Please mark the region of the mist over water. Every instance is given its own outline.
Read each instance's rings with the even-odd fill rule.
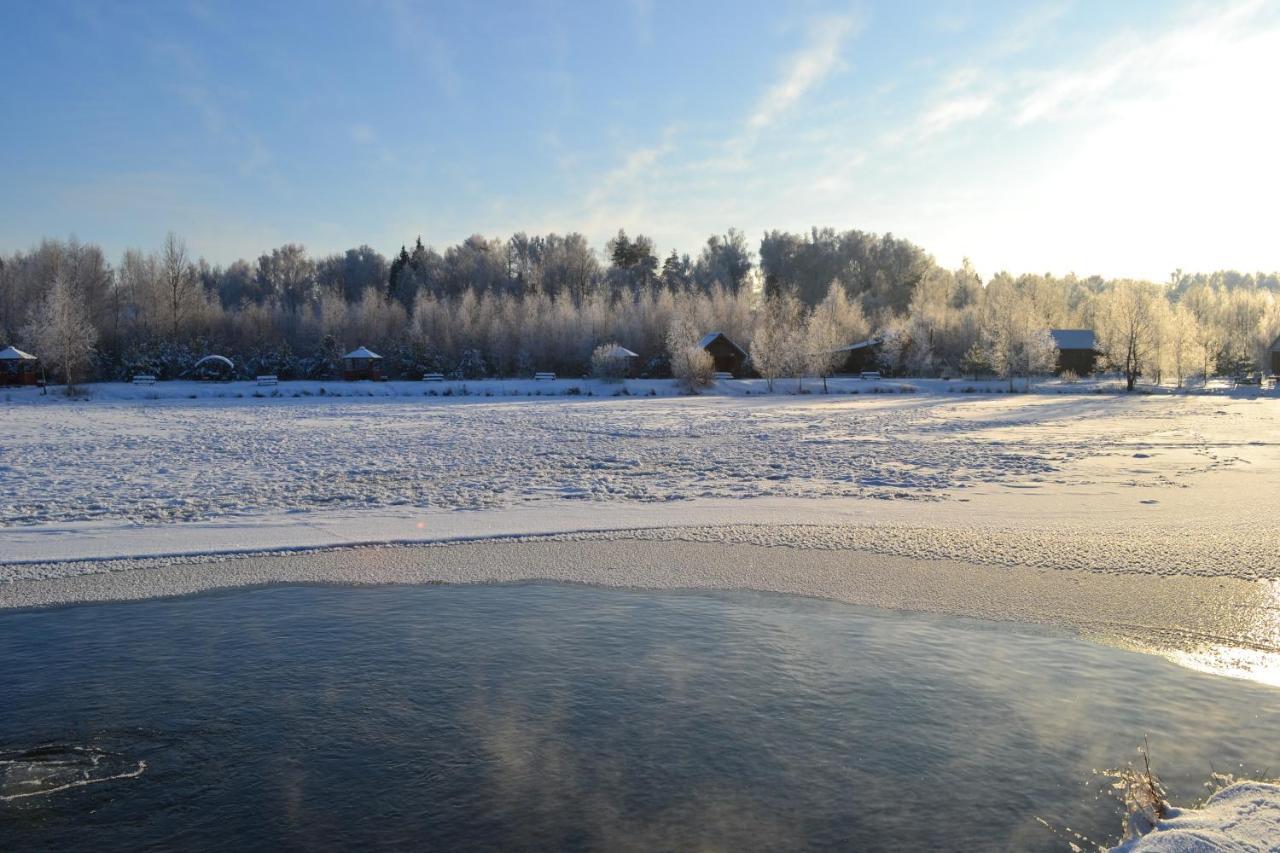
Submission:
[[[1259,685],[1192,672],[1159,659],[1032,629],[751,594],[664,594],[543,585],[348,588],[282,587],[135,603],[0,614],[0,849],[274,848],[451,847],[603,849],[776,848],[1064,850],[1036,818],[1106,843],[1120,831],[1119,810],[1092,771],[1128,761],[1144,735],[1176,802],[1194,800],[1210,770],[1255,770],[1279,764],[1280,693]]]

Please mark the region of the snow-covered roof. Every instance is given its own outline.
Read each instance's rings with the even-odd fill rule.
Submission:
[[[1280,335],[1273,342],[1269,348],[1269,352],[1280,352]]]
[[[833,352],[849,352],[863,349],[879,345],[884,341],[880,338],[872,338],[863,341],[837,348]]]
[[[348,359],[381,359],[381,356],[362,346],[346,354],[343,358]]]
[[[608,351],[608,356],[615,358],[629,358],[638,357],[638,354],[626,348],[619,345],[614,347]]]
[[[10,346],[0,351],[0,360],[36,360],[35,356],[20,350],[13,346]]]
[[[701,339],[698,345],[700,348],[705,349],[717,339],[722,338],[731,347],[739,353],[744,358],[748,357],[746,351],[721,332],[710,332]]]
[[[200,359],[193,365],[193,369],[210,362],[216,362],[224,364],[230,368],[234,368],[233,362],[228,358],[224,356],[215,354],[210,354]]]
[[[1093,350],[1095,346],[1095,332],[1090,329],[1057,329],[1049,331],[1059,350]]]

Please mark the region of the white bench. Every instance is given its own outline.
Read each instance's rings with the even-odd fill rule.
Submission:
[[[444,382],[444,376],[440,373],[427,373],[422,376],[422,381],[427,382]]]
[[[534,375],[534,381],[554,381],[557,375],[553,372],[536,372]]]
[[[278,385],[278,377],[275,375],[261,375],[256,377],[257,385],[260,386],[273,386]]]
[[[730,380],[734,378],[732,373],[721,371],[713,372],[713,379],[717,381],[722,380]]]
[[[864,371],[860,373],[860,379],[867,381],[878,381],[882,379],[881,374],[877,371]]]
[[[132,385],[154,385],[156,382],[156,377],[153,375],[136,375],[132,377]]]

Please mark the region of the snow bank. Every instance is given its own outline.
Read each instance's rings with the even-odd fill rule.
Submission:
[[[1280,785],[1256,782],[1242,782],[1233,785],[1212,796],[1199,810],[1174,810],[1170,817],[1160,822],[1155,830],[1140,838],[1124,843],[1113,849],[1122,853],[1206,853],[1210,851],[1236,851],[1240,853],[1262,853],[1280,850]]]

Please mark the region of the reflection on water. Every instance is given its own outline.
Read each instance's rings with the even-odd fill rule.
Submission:
[[[1125,761],[1148,732],[1155,766],[1179,799],[1195,798],[1209,771],[1277,766],[1280,694],[1263,686],[1190,672],[1163,660],[1034,630],[759,595],[685,595],[526,585],[465,587],[277,588],[178,599],[0,615],[0,751],[25,768],[3,782],[5,792],[48,790],[46,795],[0,801],[0,849],[272,848],[451,847],[607,849],[1062,849],[1064,842],[1038,821],[1106,842],[1118,833],[1120,812],[1090,771]],[[43,768],[34,746],[53,743],[75,746],[50,752]],[[63,786],[88,777],[104,783]]]
[[[1219,644],[1207,644],[1193,649],[1156,649],[1157,653],[1164,655],[1174,662],[1193,670],[1227,677],[1243,679],[1274,687],[1280,687],[1280,655],[1274,652]]]
[[[95,746],[45,744],[34,748],[0,753],[0,802],[11,802],[17,800],[51,795],[74,788],[137,777],[145,771],[145,761],[133,762]]]
[[[1280,687],[1280,641],[1280,580],[1261,581],[1256,584],[1258,600],[1249,602],[1249,606],[1237,608],[1244,618],[1238,629],[1240,636],[1248,638],[1253,647],[1247,647],[1210,641],[1188,647],[1165,648],[1138,642],[1137,647],[1162,655],[1176,663],[1197,671],[1253,681],[1274,687]],[[1238,615],[1235,621],[1242,621]]]

